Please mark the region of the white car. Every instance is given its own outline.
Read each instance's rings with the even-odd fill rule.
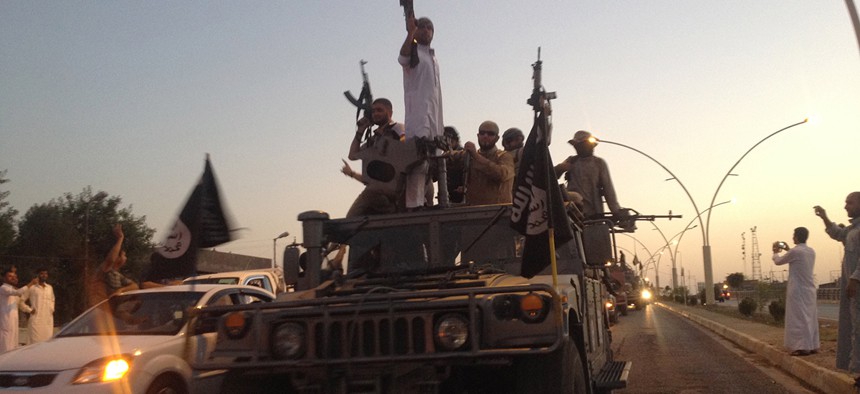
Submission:
[[[67,325],[48,341],[27,346],[0,354],[0,389],[20,390],[29,393],[123,393],[146,394],[189,393],[192,373],[185,356],[189,352],[205,352],[213,346],[216,334],[213,330],[199,329],[205,333],[186,337],[189,332],[189,310],[210,305],[226,305],[268,302],[274,299],[274,294],[256,287],[219,285],[180,285],[128,292],[114,296],[88,310]]]

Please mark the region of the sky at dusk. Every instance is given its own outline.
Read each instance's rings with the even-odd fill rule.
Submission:
[[[402,10],[394,0],[149,2],[8,0],[0,2],[0,170],[7,169],[9,203],[21,212],[69,192],[76,194],[88,186],[120,197],[163,238],[202,171],[208,152],[225,202],[242,237],[216,250],[271,258],[273,238],[287,230],[294,235],[279,241],[278,250],[301,234],[298,213],[320,209],[336,217],[344,215],[362,186],[339,172],[354,132],[355,110],[343,97],[343,90],[361,90],[360,60],[365,59],[374,95],[392,100],[395,120],[402,119],[402,73],[396,58],[405,35]],[[841,245],[827,238],[811,207],[821,204],[835,222],[847,222],[843,198],[860,187],[858,156],[860,140],[860,51],[844,1],[679,1],[603,2],[599,1],[415,0],[416,14],[432,18],[435,28],[434,46],[440,64],[445,124],[457,127],[464,141],[476,141],[477,126],[485,119],[527,131],[531,126],[531,67],[541,46],[544,86],[559,96],[553,103],[553,158],[556,164],[575,152],[565,141],[582,128],[602,139],[628,145],[658,160],[682,182],[700,211],[729,199],[736,202],[713,208],[710,223],[684,232],[676,261],[694,281],[703,282],[702,249],[705,226],[712,247],[715,282],[736,271],[751,276],[752,227],[756,227],[763,275],[785,275],[771,261],[770,243],[777,240],[791,241],[792,229],[804,225],[811,230],[809,245],[817,251],[816,282],[830,282],[840,267]],[[682,232],[698,215],[690,198],[668,172],[642,154],[604,142],[595,151],[608,162],[621,204],[645,214],[682,214],[684,218],[655,222],[668,239]],[[619,245],[645,260],[666,243],[650,222],[640,222],[634,239],[619,236]],[[807,118],[811,120],[769,138],[743,158],[713,197],[727,171],[754,145],[772,133]],[[661,286],[671,282],[671,259],[663,255],[659,265]]]

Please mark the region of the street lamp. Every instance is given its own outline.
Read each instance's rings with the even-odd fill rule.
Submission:
[[[272,269],[276,268],[276,258],[277,254],[276,249],[276,244],[277,240],[285,237],[289,236],[289,232],[285,231],[273,239],[273,250]]]
[[[705,274],[705,284],[706,288],[713,288],[712,258],[709,240],[709,232],[710,212],[707,217],[707,223],[703,223],[700,215],[697,216],[702,233],[703,243],[703,262]],[[619,143],[611,141],[603,140],[592,137],[594,142],[602,142],[608,144],[620,146],[634,151],[648,158],[657,164],[666,171],[681,186],[694,208],[695,212],[704,212],[699,210],[695,201],[681,180],[664,165],[649,155],[635,148]],[[745,152],[729,170],[723,178],[717,188],[712,198],[710,208],[714,207],[714,202],[721,187],[725,181],[732,173],[741,160],[755,148],[766,140],[781,132],[791,128],[808,122],[808,118],[802,121],[792,124],[774,132],[762,139]],[[706,291],[706,304],[714,304],[714,296],[712,291]]]
[[[707,214],[706,227],[704,233],[704,240],[703,249],[705,276],[705,285],[707,289],[713,289],[712,259],[709,238],[709,228],[711,213]],[[734,164],[727,172],[720,182],[714,193],[711,202],[712,207],[719,191],[727,178],[732,174],[732,172],[745,157],[755,148],[768,139],[788,129],[808,122],[808,118],[800,122],[795,123],[778,130],[763,138],[746,151]],[[713,291],[706,291],[706,299],[708,304],[715,303]]]
[[[672,281],[673,289],[678,288],[677,284],[676,253],[678,246],[678,242],[675,238],[683,235],[686,231],[697,227],[697,225],[690,226],[689,224],[685,229],[674,235],[670,238],[666,238],[664,234],[660,228],[653,222],[650,223],[654,226],[654,229],[658,231],[664,240],[665,244],[662,249],[664,248],[669,250],[670,255],[670,259],[672,263]],[[675,245],[675,251],[672,250],[672,245]],[[693,221],[696,219],[694,217]]]

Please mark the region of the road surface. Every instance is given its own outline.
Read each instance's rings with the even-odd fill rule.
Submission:
[[[612,327],[615,359],[633,361],[627,389],[615,391],[621,393],[812,393],[792,377],[769,365],[757,355],[747,353],[692,322],[667,310],[651,305],[644,310],[632,311]]]

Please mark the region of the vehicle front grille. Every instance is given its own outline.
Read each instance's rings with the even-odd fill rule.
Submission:
[[[317,359],[361,358],[369,357],[413,355],[430,353],[434,352],[432,329],[432,315],[426,314],[406,315],[391,318],[387,316],[371,317],[360,317],[356,319],[349,319],[345,318],[330,320],[327,324],[321,321],[313,324],[312,348]]]
[[[0,373],[0,388],[26,388],[24,387],[35,388],[50,385],[53,381],[57,374],[55,373]]]

